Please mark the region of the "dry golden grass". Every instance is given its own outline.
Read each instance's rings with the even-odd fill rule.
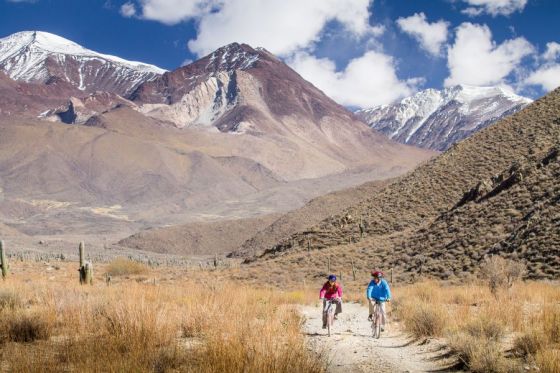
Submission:
[[[74,266],[63,264],[55,276],[44,275],[40,268],[27,267],[25,272],[15,275],[3,284],[5,294],[18,294],[19,301],[12,306],[0,308],[0,370],[19,372],[48,372],[71,371],[100,372],[166,372],[170,371],[195,372],[324,372],[324,362],[306,350],[300,330],[301,318],[292,304],[304,301],[304,293],[287,293],[276,290],[259,290],[235,283],[211,281],[211,274],[202,274],[190,277],[209,276],[196,283],[179,270],[168,268],[149,272],[149,276],[157,278],[156,284],[123,279],[108,286],[102,281],[95,281],[93,286],[80,286]]]
[[[145,264],[139,262],[124,258],[116,258],[108,264],[106,269],[106,273],[111,276],[122,276],[139,275],[148,273],[149,269]]]
[[[489,287],[481,282],[456,286],[444,286],[440,283],[432,282],[425,282],[395,289],[393,313],[397,320],[402,321],[405,329],[415,337],[441,336],[445,337],[450,347],[470,371],[477,372],[502,372],[517,371],[522,365],[533,364],[542,372],[558,372],[560,365],[560,286],[553,284],[532,282],[515,284],[511,289],[502,288],[493,296]],[[508,356],[507,351],[512,351],[515,356]]]

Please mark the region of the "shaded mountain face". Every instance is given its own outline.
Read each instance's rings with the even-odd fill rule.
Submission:
[[[45,32],[26,31],[13,34],[0,40],[0,71],[4,71],[11,78],[18,81],[47,83],[54,78],[67,82],[73,87],[87,94],[97,91],[103,91],[126,96],[132,92],[143,82],[154,79],[166,71],[155,66],[142,63],[129,61],[116,57],[95,52],[82,47],[64,38]]]
[[[397,103],[359,111],[355,113],[373,128],[380,131],[389,137],[399,142],[436,150],[445,150],[455,143],[490,125],[503,117],[513,114],[528,105],[532,100],[508,92],[498,87],[477,87],[461,85],[441,90],[427,89]]]
[[[518,112],[460,142],[441,155],[404,176],[375,194],[314,226],[284,239],[255,257],[254,270],[246,272],[250,275],[258,274],[263,265],[270,271],[275,266],[289,268],[293,277],[322,275],[305,263],[316,263],[326,256],[352,258],[357,267],[364,270],[373,265],[396,269],[400,279],[412,279],[418,275],[442,278],[464,277],[477,272],[482,261],[489,255],[499,255],[522,261],[529,267],[528,278],[560,278],[560,228],[558,218],[560,211],[559,196],[560,88]],[[350,259],[341,259],[331,263],[335,271],[351,268]],[[307,243],[310,242],[313,257],[308,259]]]

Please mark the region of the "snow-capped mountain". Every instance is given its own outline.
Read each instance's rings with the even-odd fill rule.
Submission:
[[[131,99],[140,106],[140,110],[147,115],[174,123],[178,128],[191,127],[205,128],[214,131],[242,133],[247,132],[282,132],[290,120],[303,120],[315,123],[328,118],[353,124],[345,127],[352,127],[358,122],[352,114],[329,98],[269,52],[261,48],[253,48],[245,44],[232,43],[223,47],[191,64],[165,74],[154,80],[143,84],[131,95]],[[300,125],[300,130],[316,127]]]
[[[126,96],[136,89],[142,83],[154,79],[166,71],[155,66],[137,62],[128,61],[121,58],[92,51],[64,38],[47,32],[25,31],[13,34],[0,40],[0,71],[4,71],[11,78],[18,81],[47,83],[54,78],[58,78],[68,82],[77,89],[88,93],[99,91],[104,91]]]
[[[533,101],[514,94],[500,87],[478,87],[463,85],[453,87],[440,90],[428,89],[406,98],[397,103],[359,111],[355,113],[373,128],[380,131],[392,139],[407,144],[438,150],[445,150],[455,143],[486,127],[505,116],[515,113]]]

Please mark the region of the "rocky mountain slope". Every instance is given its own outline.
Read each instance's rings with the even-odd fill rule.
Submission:
[[[558,193],[558,145],[560,141],[560,88],[515,114],[506,118],[452,147],[442,155],[402,177],[365,201],[348,208],[342,213],[327,219],[311,228],[288,237],[266,251],[248,269],[247,276],[258,276],[263,266],[285,271],[288,267],[295,277],[320,276],[326,268],[324,258],[329,255],[333,258],[332,267],[337,271],[348,271],[353,260],[358,269],[365,270],[369,267],[395,268],[401,277],[409,279],[419,274],[443,278],[463,277],[475,272],[486,255],[496,254],[523,260],[530,270],[526,276],[537,278],[556,278],[560,276],[560,237]],[[360,237],[359,219],[362,219],[365,237]],[[307,239],[311,241],[312,253],[307,253]]]
[[[442,90],[428,89],[406,98],[397,103],[358,111],[357,115],[372,127],[380,131],[389,137],[399,142],[436,150],[446,150],[455,143],[467,137],[506,116],[513,114],[528,105],[532,100],[516,95],[498,87],[479,87],[460,85]]]
[[[36,82],[6,81],[6,89],[19,99],[8,99],[0,117],[0,184],[4,198],[0,208],[3,222],[30,235],[67,232],[106,233],[117,230],[122,236],[148,226],[254,217],[292,209],[323,193],[401,174],[432,156],[432,152],[396,143],[375,132],[267,52],[235,44],[223,48],[197,62],[141,84],[128,100],[110,92],[87,93],[58,78],[51,78],[72,92],[66,99],[69,104],[42,109],[51,103],[33,89],[53,90],[57,86]],[[229,91],[222,88],[227,79],[231,82]],[[182,121],[195,112],[195,121]],[[19,102],[29,102],[29,107],[18,107]],[[53,104],[70,91],[62,91]]]
[[[172,124],[179,128],[196,128],[212,133],[225,133],[230,135],[242,135],[260,142],[264,138],[274,139],[274,146],[280,148],[276,156],[263,159],[261,163],[287,180],[306,178],[315,178],[344,171],[350,165],[356,166],[374,163],[392,167],[402,163],[413,150],[397,146],[378,133],[371,130],[344,108],[330,99],[281,61],[263,49],[254,49],[247,45],[234,43],[221,48],[200,60],[141,85],[131,97],[141,113]]]
[[[0,39],[0,69],[13,79],[18,81],[47,83],[54,78],[67,82],[73,87],[86,93],[101,91],[127,96],[137,88],[141,83],[154,79],[166,71],[152,65],[125,60],[118,57],[98,53],[87,49],[73,42],[51,33],[36,31],[23,31]]]

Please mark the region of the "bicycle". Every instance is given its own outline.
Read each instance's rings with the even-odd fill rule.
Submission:
[[[382,312],[382,301],[375,299],[371,299],[370,302],[371,302],[375,301],[374,308],[374,312],[372,316],[372,328],[373,338],[379,339],[381,334],[381,328],[383,315]]]
[[[326,314],[327,318],[327,329],[328,335],[330,338],[331,334],[331,327],[334,323],[337,304],[339,300],[333,299],[329,299],[327,300],[326,301],[326,306],[323,312]]]

